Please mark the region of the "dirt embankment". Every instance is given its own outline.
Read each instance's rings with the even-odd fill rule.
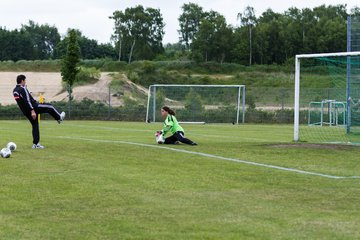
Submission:
[[[16,84],[16,78],[18,74],[23,74],[27,77],[26,82],[29,90],[32,94],[37,99],[40,94],[43,93],[45,97],[51,99],[62,91],[61,78],[60,73],[48,72],[41,72],[43,73],[35,72],[21,72],[23,73],[15,72],[0,72],[0,103],[3,105],[15,104],[15,101],[13,97],[12,92]]]
[[[12,91],[16,84],[16,75],[23,74],[28,78],[26,80],[27,86],[34,98],[38,99],[41,94],[44,96],[46,102],[67,100],[68,94],[64,89],[62,85],[61,76],[60,72],[21,72],[23,73],[16,72],[0,72],[0,104],[5,105],[14,104],[15,102],[12,95]],[[108,102],[110,97],[111,104],[115,106],[122,105],[122,99],[109,93],[109,85],[112,81],[112,77],[111,73],[103,72],[98,82],[89,85],[74,87],[73,92],[73,96],[75,100],[80,100],[87,98],[96,101]],[[127,79],[126,76],[122,76],[127,85],[134,87],[132,82]],[[146,94],[148,90],[135,86],[141,91]]]

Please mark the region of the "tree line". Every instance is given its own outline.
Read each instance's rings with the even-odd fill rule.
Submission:
[[[347,28],[347,14],[346,5],[322,5],[313,9],[307,8],[302,9],[290,8],[283,13],[275,13],[270,8],[257,17],[254,8],[249,6],[237,14],[238,26],[227,24],[225,17],[214,10],[204,11],[202,7],[194,3],[188,3],[181,6],[182,12],[178,18],[179,26],[179,42],[163,46],[164,28],[165,24],[160,9],[146,8],[140,5],[120,11],[114,11],[112,16],[108,17],[114,21],[114,31],[111,37],[111,42],[106,44],[100,44],[95,40],[83,36],[80,30],[76,31],[82,59],[100,59],[104,58],[129,62],[141,60],[190,60],[198,62],[205,62],[209,61],[235,63],[244,65],[261,64],[283,64],[290,60],[297,54],[327,52],[341,52],[346,51]],[[43,25],[30,21],[19,29],[10,31],[0,26],[0,61],[37,60],[60,59],[65,55],[69,39],[68,35],[62,38],[55,26]],[[354,7],[350,14],[354,16],[360,16],[360,8]]]
[[[69,33],[62,40],[58,30],[55,26],[51,26],[47,24],[40,25],[31,20],[26,24],[21,26],[21,28],[10,31],[0,26],[0,61],[36,60],[41,60],[62,59],[66,53],[69,40]],[[81,52],[81,57],[84,59],[116,58],[116,53],[113,46],[109,43],[107,44],[100,44],[95,40],[90,39],[82,35],[80,31],[76,29],[77,39]],[[70,33],[73,29],[69,29]]]

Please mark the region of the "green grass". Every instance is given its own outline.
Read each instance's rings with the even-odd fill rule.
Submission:
[[[7,142],[14,141],[18,148],[9,159],[0,158],[1,179],[0,186],[0,239],[359,239],[360,205],[360,178],[336,179],[272,168],[276,166],[335,176],[360,176],[359,158],[360,147],[346,146],[292,145],[292,125],[184,125],[186,136],[200,144],[194,147],[185,145],[168,146],[155,144],[154,132],[161,128],[161,124],[85,121],[67,121],[59,125],[54,121],[41,121],[41,142],[46,148],[42,150],[31,150],[31,130],[28,121],[0,121],[0,145],[5,146]],[[232,161],[230,159],[267,164],[262,166]],[[212,155],[197,155],[192,152],[204,153]]]

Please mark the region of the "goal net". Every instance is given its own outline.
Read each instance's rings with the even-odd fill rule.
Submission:
[[[179,121],[193,123],[232,123],[236,124],[245,122],[245,85],[188,85],[166,84],[158,84],[149,86],[149,90],[147,108],[146,122],[156,122],[163,121],[160,110],[163,106],[167,106],[175,110]]]
[[[294,140],[318,143],[360,143],[360,52],[346,52],[342,53],[310,54],[296,55],[295,71]]]

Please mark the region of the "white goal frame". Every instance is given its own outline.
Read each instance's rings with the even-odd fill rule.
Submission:
[[[348,52],[328,53],[308,54],[304,54],[296,55],[295,60],[295,82],[294,113],[294,141],[297,142],[299,141],[299,120],[300,102],[300,98],[299,100],[300,94],[300,63],[301,59],[306,58],[327,57],[348,56],[360,56],[360,51],[356,51],[352,52]],[[347,111],[348,113],[347,119],[351,119],[349,117],[350,111]],[[349,100],[349,96],[347,96],[348,102]],[[347,108],[349,108],[349,104],[347,104]],[[350,124],[348,120],[346,124]],[[347,71],[349,72],[349,68]]]
[[[151,90],[154,89],[153,91],[154,91],[153,95],[156,95],[156,88],[159,87],[199,87],[220,88],[238,88],[237,97],[236,118],[236,122],[233,123],[239,124],[240,118],[240,109],[242,110],[241,123],[245,123],[245,98],[246,96],[245,85],[214,85],[182,84],[154,84],[149,86],[148,93],[147,109],[146,116],[146,123],[151,122],[149,121],[150,115],[149,117],[150,107],[150,101],[152,93]],[[152,109],[153,117],[154,120],[155,118],[156,109]],[[154,103],[151,105],[154,107],[156,106],[155,102],[157,98],[153,98]],[[192,123],[199,123],[204,124],[205,122],[190,122]]]

